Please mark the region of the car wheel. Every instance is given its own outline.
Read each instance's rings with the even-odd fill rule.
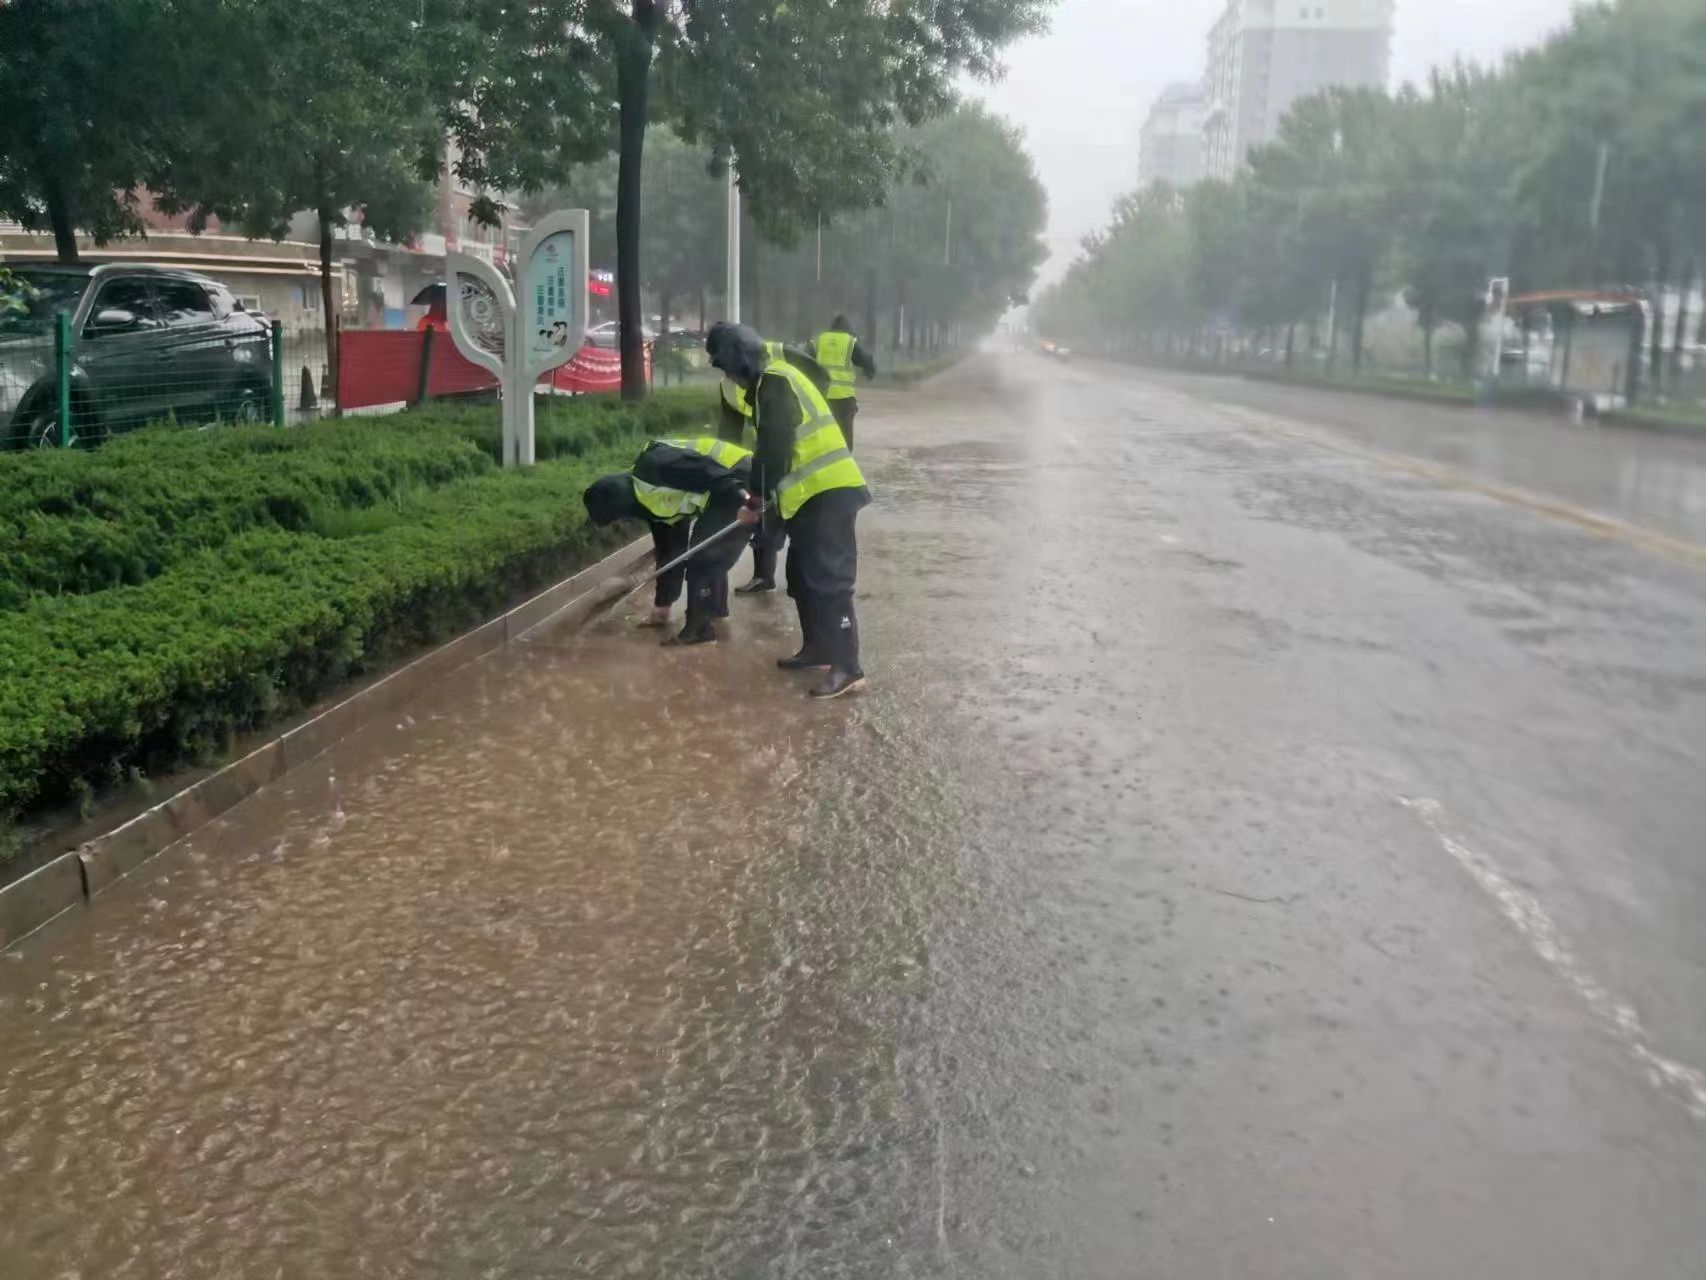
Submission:
[[[226,422],[237,425],[260,425],[266,420],[262,395],[259,389],[253,386],[246,386],[240,390],[223,417]]]
[[[44,411],[36,415],[29,427],[25,447],[56,448],[60,445],[57,412]]]

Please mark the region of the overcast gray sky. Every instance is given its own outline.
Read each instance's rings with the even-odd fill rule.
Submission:
[[[1136,185],[1139,128],[1153,98],[1165,84],[1201,75],[1207,33],[1225,0],[1061,0],[1049,33],[1009,49],[1007,77],[999,84],[971,91],[1023,129],[1050,199],[1052,257],[1043,278],[1057,274],[1076,254],[1079,237],[1103,223],[1114,197]],[[1398,0],[1393,70],[1400,81],[1420,79],[1430,67],[1455,58],[1492,61],[1510,49],[1532,44],[1568,20],[1573,0]]]

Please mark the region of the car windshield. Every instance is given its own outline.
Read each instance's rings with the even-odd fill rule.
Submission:
[[[44,335],[50,332],[56,313],[73,311],[88,284],[88,276],[65,273],[9,270],[0,265],[0,334]]]

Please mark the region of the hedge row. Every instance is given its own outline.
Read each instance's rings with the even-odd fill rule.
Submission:
[[[161,427],[119,438],[99,450],[39,450],[0,457],[0,610],[16,609],[37,595],[83,593],[147,581],[190,553],[218,546],[249,529],[310,530],[321,520],[396,502],[410,492],[469,478],[492,468],[502,449],[496,414],[489,405],[435,408],[398,417],[318,424],[301,429],[231,428],[203,432]],[[706,393],[668,393],[638,408],[605,398],[542,402],[538,420],[539,458],[576,457],[643,434],[679,430],[706,415]]]
[[[180,551],[161,571],[138,583],[78,594],[38,595],[0,615],[0,813],[27,811],[61,802],[137,772],[153,773],[225,750],[232,736],[311,703],[344,679],[458,631],[615,543],[619,536],[588,528],[578,496],[594,476],[629,464],[643,434],[692,426],[707,406],[703,391],[696,399],[636,411],[576,409],[572,415],[600,445],[569,447],[570,427],[553,413],[553,437],[564,441],[559,458],[525,471],[496,472],[483,457],[476,472],[432,487],[396,488],[388,501],[344,505],[292,529],[275,522],[231,530],[214,544]],[[404,431],[411,425],[406,414],[381,425],[370,420],[340,424],[307,450],[349,459],[341,433]],[[412,425],[425,435],[468,447],[458,425],[421,418]],[[213,454],[227,445],[210,432],[181,436]],[[185,446],[151,436],[167,454]]]
[[[329,423],[286,432],[263,426],[202,432],[161,427],[118,438],[98,451],[37,450],[0,457],[0,610],[16,609],[37,595],[80,594],[149,580],[186,555],[221,545],[250,529],[308,530],[319,513],[394,501],[409,492],[466,479],[491,469],[491,459],[466,439],[445,430],[405,431],[389,425]]]

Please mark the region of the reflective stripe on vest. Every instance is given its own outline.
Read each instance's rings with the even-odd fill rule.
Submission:
[[[786,361],[773,359],[765,368],[765,375],[780,375],[787,380],[800,407],[802,419],[797,429],[789,470],[775,488],[782,519],[791,519],[810,497],[838,488],[864,488],[866,482],[824,397],[806,375]]]
[[[635,477],[633,483],[636,498],[654,519],[671,525],[703,511],[708,504],[708,495],[652,484]],[[688,438],[667,438],[661,442],[709,457],[724,467],[732,468],[753,455],[750,450],[714,437],[703,436]]]
[[[855,397],[856,372],[851,358],[856,341],[853,335],[842,331],[830,330],[820,334],[816,341],[816,359],[828,374],[831,383],[825,395],[830,400]]]
[[[650,484],[635,477],[633,481],[635,497],[655,521],[667,524],[673,524],[703,511],[708,502],[708,495]]]
[[[752,411],[745,391],[729,377],[724,376],[721,383],[721,394],[724,403],[733,410],[748,418],[752,417]]]

